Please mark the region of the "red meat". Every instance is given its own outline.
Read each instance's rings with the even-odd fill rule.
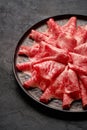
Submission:
[[[57,57],[59,61],[59,62],[64,63],[68,63],[66,62],[70,59],[69,58],[68,52],[62,49],[57,48],[52,46],[53,45],[49,45],[44,42],[41,42],[41,45],[44,46],[45,50],[45,51],[50,52],[48,53],[52,56],[53,54],[53,56],[57,56]]]
[[[37,42],[45,41],[45,42],[54,46],[56,46],[57,42],[54,36],[50,36],[48,35],[50,34],[46,35],[43,33],[33,30],[32,30],[30,34],[29,33],[29,37],[33,39]]]
[[[53,98],[62,99],[63,97],[64,90],[64,86],[65,82],[64,84],[64,79],[66,76],[67,70],[65,69],[54,81],[45,91],[40,98],[40,101],[46,103],[47,103]]]
[[[61,29],[60,25],[57,25],[59,24],[55,22],[54,19],[50,18],[47,22],[48,27],[48,31],[54,36],[52,37],[58,38],[59,34],[61,33]]]
[[[83,43],[85,44],[82,44],[74,48],[74,52],[82,55],[87,56],[87,43]]]
[[[57,45],[59,47],[62,49],[64,49],[68,51],[74,51],[72,50],[76,47],[77,43],[76,41],[72,36],[64,34],[63,32],[60,36],[59,34]]]
[[[76,73],[74,73],[76,72],[70,69],[68,69],[67,72],[67,74],[64,80],[65,81],[65,85],[64,92],[68,94],[71,94],[71,97],[75,99],[79,96],[75,95],[75,93],[77,93],[78,91],[78,94],[80,89],[79,88],[78,78]]]
[[[25,55],[31,57],[35,56],[39,51],[40,49],[40,45],[39,44],[35,44],[32,46],[27,46],[29,45],[26,46],[22,45],[19,50],[18,53],[18,55]]]
[[[70,63],[68,63],[69,68],[75,71],[76,72],[78,73],[76,74],[82,74],[86,75],[87,74],[87,70],[86,70],[83,68],[76,65],[74,65]]]
[[[55,76],[57,76],[64,70],[65,66],[65,65],[62,64],[55,61],[46,61],[33,65],[33,69],[35,69],[40,75],[42,77],[45,79],[49,80],[50,81],[55,78],[57,77]]]
[[[45,86],[46,88],[48,84],[49,85],[52,81],[52,80],[56,78],[56,76],[58,76],[64,69],[65,67],[66,66],[60,63],[58,63],[54,61],[44,61],[46,62],[42,62],[38,64],[36,64],[32,66],[32,70],[31,71],[35,73],[31,76],[33,77],[31,78],[27,81],[25,81],[23,86],[27,87],[28,88],[35,85],[35,84],[39,84],[38,85],[41,89],[42,91],[43,89],[43,85],[45,90]]]
[[[80,78],[86,89],[87,89],[87,75],[80,75]]]
[[[19,49],[18,54],[19,55],[24,55],[29,56],[30,48],[30,47],[22,45]]]
[[[87,74],[87,57],[85,56],[79,55],[81,54],[70,53],[72,61],[72,64],[69,64],[69,67],[75,70],[80,73]]]
[[[41,79],[38,74],[37,71],[33,70],[32,73],[31,78],[30,78],[23,83],[24,88],[29,89],[29,88],[33,88],[37,87],[41,89],[43,88],[40,88],[39,83]]]
[[[25,62],[21,63],[17,63],[16,65],[16,68],[20,71],[30,71],[32,67],[31,65],[33,65],[29,62]]]
[[[68,60],[69,60],[69,56],[67,52],[68,51],[62,50],[64,49],[59,49],[55,47],[54,47],[51,45],[46,44],[48,43],[42,42],[39,44],[39,47],[35,46],[37,47],[33,46],[32,47],[29,53],[28,51],[28,54],[31,54],[29,55],[33,57],[31,58],[30,59],[31,64],[34,64],[39,63],[45,61],[51,60],[66,64],[67,64]],[[34,51],[35,49],[35,53]]]
[[[63,33],[67,33],[66,34],[71,36],[75,33],[76,29],[76,24],[77,20],[76,17],[71,17],[66,24],[61,27]]]
[[[87,24],[80,27],[84,28],[87,32]]]
[[[41,32],[35,31],[37,30],[32,30],[30,34],[29,33],[29,37],[36,41],[37,42],[46,41],[48,38],[46,35]]]
[[[65,108],[66,101],[65,99],[66,95],[72,98],[69,99],[69,101],[68,103],[68,98],[67,100],[67,105],[68,105],[67,107],[71,106],[70,105],[69,103],[70,103],[74,100],[78,100],[80,97],[80,92],[78,80],[76,73],[72,70],[69,69],[68,71],[67,67],[56,79],[53,83],[54,84],[50,85],[42,95],[40,99],[41,102],[49,103],[47,102],[53,98],[62,99],[63,99],[64,103],[63,101],[63,107]]]
[[[74,33],[74,37],[77,41],[77,45],[79,45],[85,43],[87,39],[87,31],[83,28],[80,26],[78,26],[78,27],[75,34]]]
[[[66,110],[70,108],[70,106],[73,101],[74,100],[70,97],[71,96],[65,93],[63,95],[63,104],[62,105],[63,109],[67,109]]]
[[[77,75],[76,74],[73,70],[69,69],[66,77],[65,78],[65,85],[64,89],[63,102],[63,106],[62,104],[64,110],[65,109],[69,109],[72,102],[76,100],[79,100],[81,97],[80,93],[80,89]]]
[[[85,86],[84,82],[82,82],[84,80],[80,81],[82,80],[79,81],[80,85],[81,94],[82,104],[84,109],[87,109],[87,81]],[[87,77],[86,76],[86,78],[87,78]]]

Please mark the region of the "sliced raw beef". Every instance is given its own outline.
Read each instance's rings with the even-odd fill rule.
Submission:
[[[56,75],[57,76],[64,70],[65,66],[64,64],[59,63],[55,61],[46,61],[33,65],[33,69],[35,69],[40,75],[42,77],[45,79],[46,79],[50,81],[54,79],[55,77],[56,79]]]
[[[37,72],[38,71],[33,70],[32,73],[31,78],[30,78],[23,83],[24,88],[26,88],[26,89],[38,87],[38,88],[42,89],[44,89],[40,87],[39,82],[40,84],[41,76],[40,78]]]
[[[65,83],[64,80],[66,76],[67,72],[67,69],[65,69],[54,81],[45,91],[40,98],[40,101],[46,103],[48,103],[51,99],[55,98],[59,99],[63,99],[64,87]]]
[[[75,34],[76,28],[76,17],[71,17],[69,21],[63,26],[61,28],[62,30],[62,34],[61,32],[58,38],[57,45],[57,46],[61,48],[69,51],[73,51],[74,47],[76,47],[77,43],[77,42],[73,36],[74,32]]]
[[[74,65],[70,63],[68,63],[69,68],[70,68],[76,72],[78,73],[76,74],[82,74],[87,75],[87,70],[82,67],[80,67],[76,65]]]
[[[80,75],[80,78],[86,89],[87,89],[87,75]]]
[[[37,32],[39,31],[32,30],[30,34],[29,33],[29,37],[33,39],[37,42],[45,41],[45,42],[54,46],[56,46],[57,42],[57,41],[54,36],[49,36],[48,34],[48,36],[43,33]]]
[[[48,27],[48,31],[53,35],[53,37],[57,38],[61,32],[61,28],[59,24],[58,26],[58,23],[53,20],[55,19],[50,18],[47,22]]]
[[[83,108],[86,109],[87,109],[87,75],[79,75],[80,79],[80,84],[81,92],[82,100]]]
[[[30,47],[22,45],[19,49],[18,54],[19,55],[24,55],[29,56]]]
[[[81,95],[82,103],[84,109],[87,109],[87,81],[86,83],[86,87],[83,81],[82,83],[81,79],[79,82],[80,84]],[[87,77],[86,76],[86,78],[87,78]]]
[[[80,73],[87,74],[87,57],[85,56],[79,55],[81,54],[70,53],[72,61],[72,64],[69,63],[69,67],[75,70]]]
[[[23,83],[24,88],[27,89],[32,88],[36,88],[36,87],[41,89],[43,91],[49,86],[50,82],[42,77],[40,75],[37,71],[33,69],[32,71],[31,78],[30,78]]]
[[[49,103],[47,102],[53,98],[62,99],[63,99],[64,103],[63,101],[63,108],[65,108],[65,106],[66,106],[67,109],[70,105],[72,101],[77,100],[80,98],[80,90],[78,80],[76,73],[72,70],[69,69],[68,71],[67,66],[66,68],[56,79],[52,85],[50,85],[42,95],[40,99],[41,102]],[[71,98],[67,99],[67,101],[66,100],[66,98],[65,100],[66,96]],[[67,107],[66,105],[66,101],[67,102]]]
[[[53,56],[42,57],[41,59],[41,55],[39,59],[38,57],[38,61],[36,57],[35,56],[35,60],[34,57],[31,61],[33,65],[34,64],[40,63],[46,61],[50,61],[50,60],[58,62],[65,64],[67,64],[68,60],[69,60],[69,56],[66,55],[61,53],[62,54],[57,54]]]
[[[76,94],[78,91],[78,95],[80,90],[79,87],[78,78],[76,73],[74,73],[76,72],[71,69],[68,69],[67,72],[67,74],[64,80],[65,84],[64,93],[71,94],[70,96],[75,99],[79,97],[79,95],[77,96]]]
[[[34,58],[31,59],[31,62],[35,63],[39,63],[43,61],[52,60],[62,63],[67,64],[67,63],[69,59],[69,57],[68,52],[62,49],[57,48],[44,42],[41,42],[40,45],[40,49],[39,53],[36,54]]]
[[[74,98],[70,97],[71,96],[65,93],[63,95],[63,104],[62,105],[63,109],[69,110],[68,109],[70,108],[72,101],[73,103],[73,99]]]
[[[33,65],[29,62],[25,62],[21,63],[17,63],[16,65],[16,68],[20,71],[29,71],[33,68],[31,68],[32,66],[30,65]]]
[[[63,32],[60,36],[59,34],[57,45],[59,47],[62,49],[69,51],[74,51],[72,50],[76,47],[77,43],[76,41],[72,36],[64,34]]]
[[[40,45],[39,44],[35,44],[32,46],[27,46],[29,45],[26,46],[22,45],[19,50],[18,53],[18,55],[25,55],[31,57],[35,56],[39,51],[40,49]]]
[[[26,86],[28,88],[35,85],[35,83],[39,85],[38,86],[42,89],[40,90],[43,90],[42,83],[44,87],[45,85],[44,90],[46,86],[47,88],[48,86],[46,85],[49,85],[56,77],[57,76],[64,70],[65,66],[65,65],[62,64],[54,61],[46,61],[44,62],[43,62],[36,64],[32,66],[32,70],[29,70],[35,73],[34,74],[33,76],[32,74],[32,78],[31,78],[27,81],[25,81],[23,87],[24,85],[26,89]]]
[[[44,34],[35,30],[32,30],[30,34],[29,35],[30,39],[31,38],[37,42],[45,41],[49,38]]]
[[[50,60],[54,60],[58,61],[62,63],[66,63],[65,64],[68,62],[69,56],[67,52],[68,51],[66,51],[62,49],[60,49],[48,44],[45,42],[41,42],[41,43],[33,45],[32,47],[26,46],[21,46],[18,53],[19,55],[23,55],[23,54],[29,57],[31,57],[31,61],[35,62],[35,60],[38,64],[38,60],[42,59],[41,60],[41,61]]]
[[[82,55],[87,56],[87,43],[83,43],[85,44],[82,44],[74,48],[74,52]]]
[[[66,76],[65,83],[65,88],[63,98],[63,109],[69,109],[72,102],[76,100],[79,100],[81,98],[79,84],[78,79],[76,74],[73,70],[69,69],[68,71],[68,75]]]
[[[74,37],[77,41],[77,45],[79,45],[85,43],[87,39],[87,31],[83,28],[80,26],[78,26],[78,27],[75,34],[74,33]]]
[[[86,26],[85,24],[84,29],[87,30],[87,25]]]
[[[76,29],[76,24],[77,20],[76,17],[71,17],[66,24],[61,27],[63,33],[67,33],[66,34],[71,36],[75,33]]]
[[[44,43],[46,42],[41,42],[41,46],[42,46],[46,49],[43,49],[47,52],[49,52],[49,54],[51,57],[55,57],[54,60],[58,61],[58,62],[66,64],[68,62],[69,58],[68,52],[65,50],[54,47],[51,45]],[[48,60],[50,58],[49,56]]]

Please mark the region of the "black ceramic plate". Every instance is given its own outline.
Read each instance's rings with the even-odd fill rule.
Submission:
[[[73,113],[82,112],[86,112],[86,110],[83,110],[82,106],[81,101],[74,102],[71,106],[70,110],[63,110],[62,107],[62,102],[59,100],[53,99],[55,100],[50,101],[47,105],[43,103],[42,104],[39,100],[39,98],[42,92],[37,88],[28,90],[24,89],[22,85],[23,81],[24,81],[29,78],[29,75],[27,73],[19,72],[17,71],[15,65],[16,67],[16,63],[28,61],[29,59],[26,57],[22,56],[18,56],[17,53],[19,49],[20,46],[23,45],[32,45],[33,43],[34,42],[30,39],[29,38],[28,36],[31,31],[31,29],[35,29],[40,31],[44,31],[46,28],[46,21],[50,18],[46,18],[48,19],[45,19],[35,24],[35,25],[28,29],[27,33],[26,31],[25,33],[22,37],[18,43],[16,48],[15,50],[14,59],[14,63],[13,68],[16,79],[19,84],[19,85],[26,94],[30,97],[36,102],[39,103],[48,109],[51,109],[55,111],[70,112],[75,112]],[[67,22],[68,19],[72,16],[76,16],[77,18],[77,24],[82,25],[83,25],[87,24],[87,16],[78,15],[72,14],[73,15],[69,14],[71,15],[65,15],[55,16],[51,17],[53,18],[57,21],[55,22],[59,21],[57,22],[61,24],[61,25]]]

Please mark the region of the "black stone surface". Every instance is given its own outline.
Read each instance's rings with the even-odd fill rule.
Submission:
[[[76,115],[74,119],[72,113],[68,118],[68,114],[53,113],[49,111],[45,110],[35,103],[24,94],[15,80],[12,68],[14,51],[17,44],[17,43],[26,30],[32,25],[41,20],[50,16],[64,14],[73,14],[71,13],[78,14],[87,15],[87,0],[41,0],[0,0],[0,130],[52,130],[87,130],[87,114]]]

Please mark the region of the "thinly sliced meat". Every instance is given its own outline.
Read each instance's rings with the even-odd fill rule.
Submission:
[[[24,88],[28,89],[31,88],[39,87],[41,89],[39,85],[39,80],[41,80],[38,74],[34,69],[32,72],[31,78],[30,78],[23,83]]]
[[[48,27],[48,31],[56,38],[58,38],[58,37],[61,32],[61,28],[59,24],[58,26],[58,23],[53,20],[55,19],[50,18],[47,22]]]
[[[67,109],[66,110],[70,109],[71,104],[73,101],[73,99],[74,98],[70,97],[71,96],[65,93],[63,95],[63,104],[62,105],[63,109]]]
[[[46,35],[43,33],[33,30],[32,30],[30,34],[29,33],[29,37],[36,41],[37,42],[45,41],[45,42],[54,46],[56,46],[57,42],[57,41],[54,36],[51,35],[50,37],[48,33],[48,35]]]
[[[64,88],[64,83],[65,85],[64,80],[64,79],[66,76],[67,70],[65,69],[54,81],[45,91],[41,96],[40,99],[41,102],[47,103],[52,99],[54,98],[61,99],[63,98]]]
[[[56,47],[48,44],[45,42],[40,42],[41,47],[44,48],[44,52],[46,52],[46,51],[50,53],[51,55],[60,54],[60,53],[64,54],[68,54],[68,52],[62,49]]]
[[[64,92],[63,99],[63,104],[62,105],[63,109],[67,109],[66,110],[70,109],[71,105],[74,101],[79,100],[81,99],[81,95],[80,92],[76,92],[74,93],[75,97],[72,96],[72,95],[65,93]]]
[[[80,27],[84,28],[87,32],[87,24]]]
[[[79,26],[78,27],[75,34],[74,33],[74,37],[77,41],[77,45],[79,45],[85,43],[87,39],[87,32],[83,27]]]
[[[61,49],[56,49],[58,48],[53,47],[50,45],[48,46],[47,44],[43,44],[44,48],[44,52],[43,50],[40,54],[39,52],[37,55],[36,54],[34,58],[30,59],[30,62],[20,63],[17,64],[16,67],[18,70],[22,71],[26,70],[24,71],[29,70],[31,69],[33,65],[43,62],[52,60],[53,61],[60,62],[60,64],[63,63],[63,64],[67,64],[67,63],[69,59],[69,55],[68,57],[67,52]],[[47,52],[47,56],[45,55],[46,53],[43,53],[46,51]],[[54,55],[52,55],[53,52]]]
[[[76,17],[71,17],[67,23],[61,27],[62,31],[62,34],[61,32],[58,38],[57,45],[57,46],[63,49],[65,49],[69,51],[73,51],[74,47],[76,47],[77,43],[77,42],[73,36],[74,32],[75,34],[76,28],[76,21],[77,21]]]
[[[32,61],[32,64],[42,63],[40,62],[48,61],[52,60],[53,61],[59,62],[63,64],[67,64],[67,63],[69,59],[69,57],[63,54],[58,55],[60,54],[57,54],[57,55],[45,57],[42,58],[37,60],[36,58],[34,59],[32,59],[31,63]]]
[[[30,65],[33,65],[29,62],[25,62],[21,63],[17,63],[16,65],[16,68],[20,71],[30,71],[32,66]]]
[[[85,56],[79,55],[81,54],[70,53],[70,54],[72,58],[72,63],[76,65],[84,68],[84,70],[87,66],[87,57]]]
[[[46,41],[48,38],[46,35],[41,32],[39,32],[35,30],[31,30],[31,33],[29,34],[29,38],[31,38],[37,42]]]
[[[76,65],[69,63],[68,64],[69,68],[73,70],[78,74],[82,74],[87,75],[87,69],[85,69],[82,67],[80,67]]]
[[[30,47],[22,45],[19,49],[18,54],[19,55],[24,55],[29,56],[30,48]]]
[[[87,89],[87,75],[80,75],[80,78],[86,89]]]
[[[68,52],[65,50],[54,47],[51,45],[44,43],[46,42],[41,42],[41,46],[44,46],[45,50],[45,51],[49,52],[49,53],[51,57],[56,57],[54,59],[59,62],[61,63],[65,63],[66,64],[68,62],[69,58]],[[49,59],[49,58],[48,57],[48,59]]]
[[[63,33],[67,33],[66,34],[71,36],[75,33],[76,29],[76,25],[77,19],[76,17],[71,17],[66,24],[61,27]]]
[[[34,56],[38,53],[40,49],[40,45],[39,44],[35,44],[32,46],[27,46],[29,45],[26,46],[22,45],[19,50],[18,53],[18,55],[25,55],[29,57],[33,57]]]
[[[67,68],[57,77],[57,78],[52,85],[48,87],[44,93],[42,95],[40,99],[41,102],[45,102],[46,103],[53,98],[61,99],[65,100],[64,101],[63,106],[65,106],[64,104],[66,104],[65,96],[66,98],[66,96],[70,97],[70,99],[68,103],[68,106],[70,106],[69,102],[70,104],[73,100],[77,100],[80,99],[80,90],[77,76],[74,71],[69,69],[68,71]],[[64,93],[65,95],[63,98]]]
[[[59,34],[57,45],[59,47],[62,49],[64,49],[68,51],[73,51],[74,47],[75,48],[77,44],[77,42],[72,36],[64,34],[63,32],[60,36]]]
[[[39,87],[38,84],[37,76],[32,74],[32,77],[28,79],[28,80],[23,83],[23,87],[27,89],[32,88]]]
[[[55,61],[46,61],[33,65],[33,69],[35,69],[40,75],[42,77],[45,79],[49,80],[50,81],[54,79],[55,77],[56,79],[56,75],[57,76],[65,69],[65,65],[57,62]]]
[[[81,90],[81,99],[82,99],[82,104],[84,109],[87,109],[87,81],[86,81],[86,87],[82,79],[82,81],[81,80],[79,82],[80,83],[80,90]],[[87,78],[87,76],[86,77]],[[87,80],[87,79],[86,80]]]
[[[68,64],[67,63],[69,59],[69,57],[68,52],[62,49],[57,48],[44,42],[41,42],[40,45],[41,47],[39,48],[41,48],[39,53],[36,54],[34,58],[31,59],[31,62],[35,63],[34,64],[49,60],[53,60],[64,64]]]
[[[29,80],[25,81],[23,86],[26,88],[26,87],[29,88],[35,86],[35,84],[38,85],[39,89],[40,87],[42,91],[43,90],[47,87],[49,86],[49,85],[52,81],[53,80],[57,77],[55,76],[58,76],[64,69],[65,67],[66,66],[60,63],[58,63],[54,61],[46,61],[44,62],[43,62],[33,65],[31,70],[30,70],[33,74],[31,78]],[[22,68],[21,70],[24,70],[24,67],[23,69],[21,65],[20,64],[21,68],[20,66],[19,69]]]
[[[73,70],[69,69],[66,77],[65,78],[65,85],[64,89],[63,102],[63,106],[62,104],[64,110],[65,109],[69,109],[72,102],[76,100],[79,100],[81,97],[80,93],[80,89],[77,75],[76,74]]]
[[[74,48],[74,52],[82,55],[87,56],[87,43],[83,43],[85,44],[82,44]]]
[[[81,54],[70,53],[72,61],[72,64],[69,64],[69,67],[76,70],[81,73],[81,71],[86,74],[87,74],[87,57],[85,56],[79,55]]]
[[[43,91],[47,88],[50,83],[48,80],[42,78],[39,73],[35,70],[32,70],[32,73],[31,78],[30,78],[23,83],[24,88],[27,89],[32,88],[36,88],[36,87],[41,89]]]
[[[26,46],[21,46],[19,50],[18,54],[23,55],[24,54],[28,56],[29,57],[31,57],[31,61],[34,61],[34,63],[36,59],[37,63],[39,62],[37,61],[41,59],[41,60],[42,61],[49,60],[53,60],[60,61],[62,63],[67,63],[68,59],[69,59],[69,55],[68,55],[67,51],[65,51],[62,49],[57,48],[52,46],[53,45],[50,45],[45,42],[41,42],[41,43],[33,45],[32,47]],[[40,58],[44,58],[42,59]]]
[[[34,76],[32,77],[23,83],[23,85],[25,89],[34,88],[40,88],[40,90],[45,91],[45,90],[49,84],[49,82],[45,80],[40,77],[41,78],[37,78],[37,75],[36,77]],[[39,79],[39,80],[38,81],[38,79]]]
[[[87,31],[87,26],[86,24],[83,28]]]
[[[46,41],[45,42],[55,47],[60,48],[57,44],[58,42],[58,40],[56,39],[53,38],[55,37],[51,37]]]
[[[67,74],[64,80],[65,82],[65,84],[64,93],[71,94],[71,98],[72,97],[75,99],[80,95],[76,96],[78,95],[74,95],[78,92],[79,95],[80,88],[79,87],[79,86],[77,74],[75,73],[76,72],[71,69],[68,69],[67,72]]]

